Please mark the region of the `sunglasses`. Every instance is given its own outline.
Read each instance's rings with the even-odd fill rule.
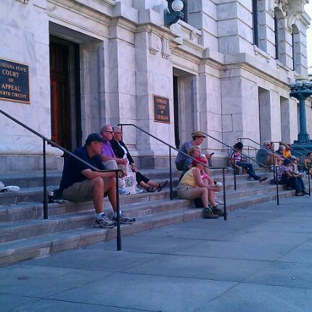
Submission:
[[[105,131],[103,132],[109,132],[107,133],[113,134],[113,131]]]

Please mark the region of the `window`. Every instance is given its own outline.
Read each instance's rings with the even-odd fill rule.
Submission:
[[[259,40],[258,23],[258,2],[257,0],[253,0],[252,3],[252,10],[253,34],[253,44],[257,46],[259,46]]]
[[[278,23],[278,19],[275,13],[274,18],[274,30],[275,46],[275,59],[279,59],[279,34]]]
[[[298,72],[299,74],[300,70],[300,38],[299,31],[296,25],[292,25],[292,56],[293,70]]]

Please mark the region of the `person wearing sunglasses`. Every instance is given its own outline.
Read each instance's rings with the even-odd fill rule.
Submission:
[[[112,148],[110,142],[113,138],[113,129],[111,125],[109,124],[105,124],[101,127],[100,132],[100,134],[103,139],[103,144],[101,152],[101,158],[103,163],[107,169],[113,170],[118,169],[118,165],[124,165],[128,164],[126,159],[116,157]],[[130,193],[128,190],[122,187],[123,183],[122,179],[120,178],[119,177],[118,182],[119,187],[118,190],[120,195],[129,195]]]
[[[145,176],[140,172],[136,166],[132,157],[127,147],[122,139],[122,130],[116,125],[113,129],[113,140],[110,142],[115,155],[120,158],[126,159],[129,165],[132,172],[135,172],[137,184],[148,192],[154,192],[158,191],[159,192],[168,184],[168,180],[161,182],[155,182],[151,180]]]

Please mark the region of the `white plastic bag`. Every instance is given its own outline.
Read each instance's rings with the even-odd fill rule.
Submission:
[[[136,186],[137,184],[136,180],[136,176],[135,172],[129,172],[126,174],[128,175],[123,178],[122,177],[123,184],[123,188],[124,188],[130,192],[130,194],[136,194]]]

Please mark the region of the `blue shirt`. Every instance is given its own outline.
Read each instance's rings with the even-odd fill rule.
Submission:
[[[87,164],[85,164],[74,157],[70,155],[66,159],[64,165],[61,182],[60,183],[60,192],[77,182],[82,182],[88,178],[81,172],[86,169],[91,169]],[[101,170],[105,170],[106,169],[102,162],[101,157],[98,155],[91,157],[88,154],[86,146],[75,149],[73,153],[74,154],[89,164]]]
[[[181,147],[180,146],[180,151],[185,152],[183,153],[188,154],[188,151],[191,146],[192,146],[192,142],[190,141],[186,141],[188,142],[183,143]],[[188,157],[183,154],[179,152],[178,153],[176,157],[175,162],[176,163],[177,163],[181,161],[186,161],[186,160]]]
[[[259,167],[261,167],[265,166],[268,159],[270,155],[270,153],[267,149],[263,148],[260,148],[257,153],[256,156],[256,160],[259,164],[258,163]]]

